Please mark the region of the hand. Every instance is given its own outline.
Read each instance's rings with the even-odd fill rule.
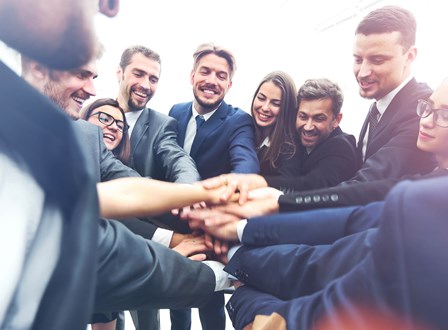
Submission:
[[[205,202],[201,202],[188,206],[186,206],[180,209],[173,209],[171,212],[172,214],[176,216],[180,216],[188,214],[190,211],[190,210],[206,208],[206,206]]]
[[[212,178],[205,180],[201,182],[204,188],[209,189],[213,189],[225,186],[226,188],[220,199],[223,202],[229,201],[230,198],[237,192],[239,192],[239,203],[241,204],[245,203],[248,197],[248,192],[253,189],[264,187],[268,187],[266,180],[262,176],[255,174],[238,174],[232,173],[230,174],[224,174],[217,177]]]
[[[208,234],[212,236],[216,239],[233,242],[235,242],[239,240],[237,233],[237,224],[239,223],[239,219],[235,221],[229,222],[220,225],[212,226],[207,226],[202,222],[201,228]],[[213,249],[215,250],[215,254],[218,250],[218,254],[223,251],[223,246],[216,246],[213,243]],[[227,254],[228,247],[229,246],[225,246],[225,251]],[[211,244],[207,242],[208,247],[211,247]]]
[[[205,253],[196,254],[199,252],[206,252],[211,251],[211,248],[206,245],[205,238],[204,236],[194,236],[184,235],[188,237],[183,239],[180,243],[173,248],[173,250],[193,260],[203,261],[207,258]]]

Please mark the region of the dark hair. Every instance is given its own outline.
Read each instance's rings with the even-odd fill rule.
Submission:
[[[124,50],[121,56],[120,62],[119,64],[122,70],[124,71],[125,69],[130,63],[134,54],[141,54],[144,56],[157,62],[161,65],[161,59],[159,54],[152,50],[147,47],[140,45],[135,45]]]
[[[227,62],[229,66],[230,70],[229,74],[231,80],[236,70],[236,62],[233,54],[228,50],[221,47],[217,46],[212,43],[206,43],[199,45],[193,55],[194,62],[193,67],[194,71],[198,66],[200,59],[205,56],[210,54],[214,54],[219,57],[224,58]]]
[[[109,98],[101,98],[96,100],[88,105],[82,108],[79,114],[81,119],[88,120],[94,110],[103,106],[111,106],[115,108],[119,109],[123,116],[123,121],[127,127],[126,117],[123,110],[119,105],[119,104],[116,100]],[[115,149],[112,150],[112,153],[121,161],[125,164],[127,164],[129,160],[130,156],[130,142],[129,135],[128,131],[122,133],[122,138],[120,142]]]
[[[409,10],[396,6],[385,6],[369,13],[358,25],[355,34],[359,34],[368,35],[378,33],[400,32],[401,36],[400,43],[406,52],[411,46],[415,45],[416,35],[416,21],[414,15]]]
[[[344,98],[343,93],[339,86],[335,83],[325,78],[320,79],[312,79],[306,80],[304,84],[299,89],[297,98],[298,106],[299,108],[301,100],[308,100],[331,99],[332,103],[332,112],[335,117],[339,114],[342,107],[343,102]]]
[[[276,171],[274,170],[280,166],[279,161],[292,157],[296,153],[295,134],[295,125],[297,113],[297,102],[296,98],[297,90],[293,79],[287,73],[280,71],[274,71],[264,77],[256,89],[251,105],[251,113],[253,117],[253,104],[261,87],[264,83],[271,82],[281,89],[282,93],[280,104],[280,110],[275,123],[272,128],[268,133],[270,144],[266,151],[259,155],[259,160],[262,173],[271,173]],[[256,145],[259,147],[267,136],[255,122],[255,129]]]

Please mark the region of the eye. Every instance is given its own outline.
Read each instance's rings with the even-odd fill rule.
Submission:
[[[316,122],[322,122],[326,121],[327,117],[324,115],[317,115],[319,116],[315,116],[314,119]]]
[[[298,117],[299,120],[303,120],[303,121],[307,120],[308,116],[303,113],[301,113],[299,112],[297,117]]]
[[[228,75],[226,74],[228,73],[222,72],[218,73],[217,75],[220,80],[227,80]]]
[[[150,80],[151,83],[155,85],[156,84],[158,84],[159,79],[156,77],[151,77]]]

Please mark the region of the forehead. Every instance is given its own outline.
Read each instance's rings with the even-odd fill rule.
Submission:
[[[442,82],[442,83],[433,93],[429,98],[436,106],[443,105],[448,105],[448,79],[447,79]]]
[[[198,69],[205,68],[207,68],[216,71],[225,72],[229,74],[230,72],[230,68],[228,63],[226,59],[215,54],[208,54],[204,56],[198,61]]]
[[[108,105],[104,105],[95,109],[94,112],[103,112],[108,114],[112,116],[116,119],[122,120],[123,118],[123,116],[121,112],[118,108]]]
[[[381,33],[365,35],[363,34],[356,34],[354,42],[354,55],[361,56],[390,55],[392,56],[398,53],[401,54],[403,53],[403,47],[400,43],[401,37],[401,33],[397,31],[387,33]]]
[[[266,95],[272,95],[280,97],[282,93],[281,88],[276,85],[271,81],[266,81],[268,82],[265,82],[260,86],[259,93],[262,93]]]
[[[147,57],[140,53],[136,53],[132,55],[129,65],[127,66],[125,70],[128,69],[132,70],[136,69],[141,71],[150,72],[148,71],[155,72],[160,72],[160,63],[153,59]]]
[[[332,114],[332,100],[329,98],[322,98],[324,99],[310,100],[301,100],[299,107],[299,112],[304,113],[311,116],[322,114],[329,116],[333,115]]]

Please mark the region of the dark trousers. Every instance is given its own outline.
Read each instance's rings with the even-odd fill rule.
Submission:
[[[199,309],[199,315],[201,322],[203,330],[225,330],[226,318],[224,308],[224,292],[216,292],[215,293],[207,305]],[[179,309],[175,310],[170,310],[171,330],[189,330],[191,327],[191,309]]]
[[[148,310],[138,311],[133,310],[131,311],[130,312],[136,330],[160,330],[159,310],[149,309]]]

